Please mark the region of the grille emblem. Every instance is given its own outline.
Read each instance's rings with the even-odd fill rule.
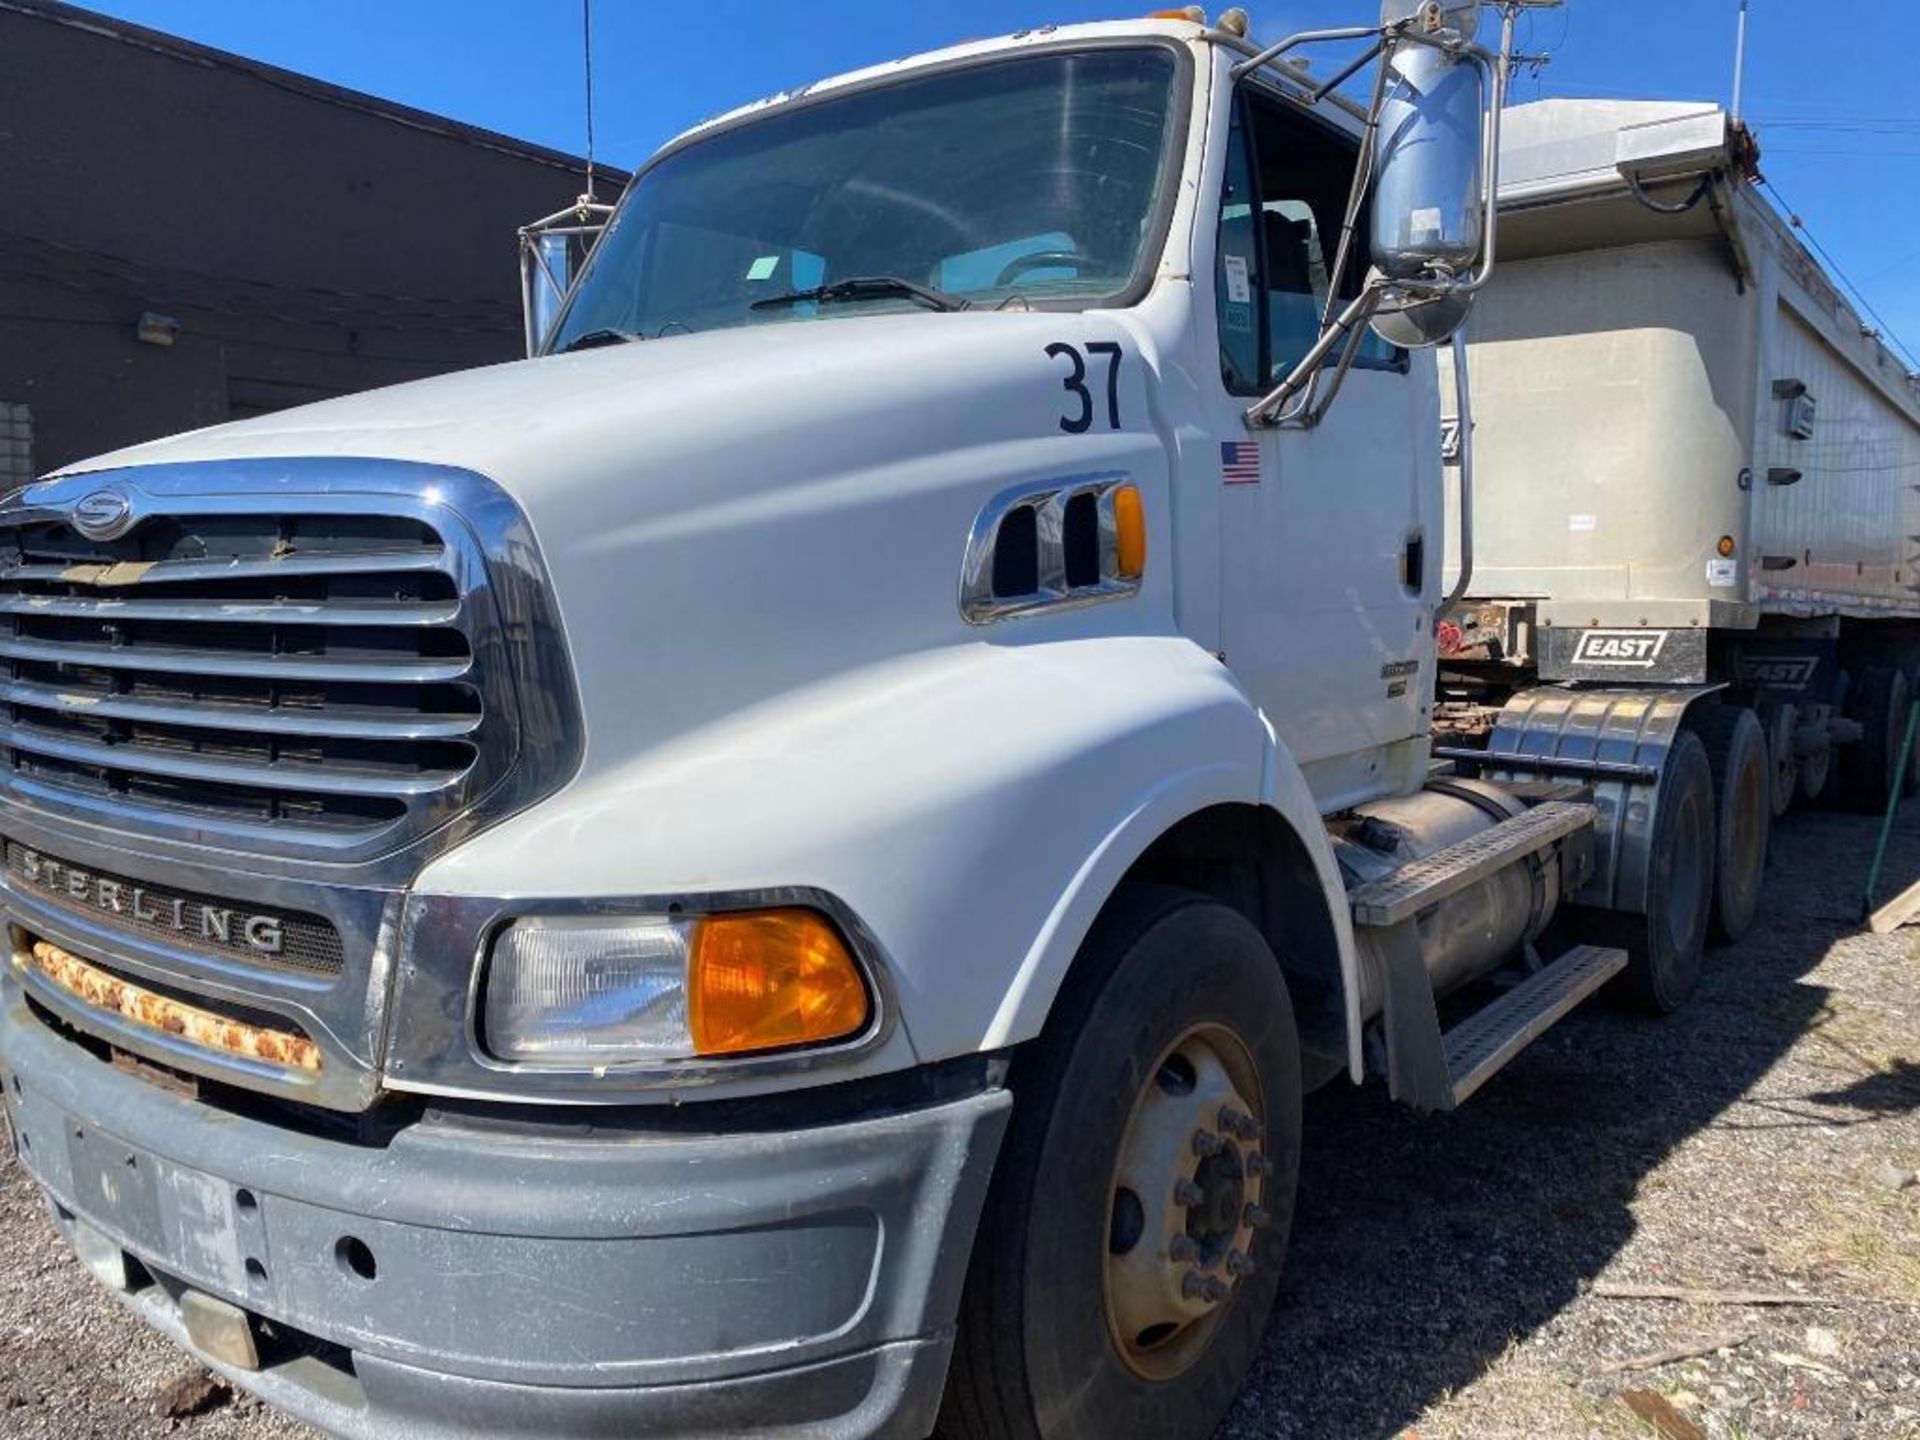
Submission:
[[[70,517],[73,527],[89,539],[110,540],[125,534],[133,525],[133,506],[127,495],[117,490],[100,490],[87,495],[75,504]]]

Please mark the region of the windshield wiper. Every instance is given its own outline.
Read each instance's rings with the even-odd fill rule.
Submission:
[[[641,333],[608,327],[589,329],[574,337],[554,353],[565,354],[575,351],[643,340],[647,338]]]
[[[896,297],[910,299],[936,311],[957,311],[970,309],[971,301],[895,276],[878,275],[852,277],[809,289],[768,296],[751,302],[749,308],[755,310],[795,305],[808,302],[829,303]]]

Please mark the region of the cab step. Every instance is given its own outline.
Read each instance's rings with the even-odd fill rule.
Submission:
[[[1413,918],[1421,911],[1476,884],[1518,860],[1593,825],[1597,812],[1592,804],[1555,801],[1536,806],[1515,817],[1438,851],[1350,894],[1354,923],[1368,927],[1391,927]]]
[[[1625,968],[1629,960],[1626,950],[1578,945],[1445,1033],[1444,1041],[1446,1066],[1450,1082],[1451,1109],[1466,1101],[1489,1079],[1532,1042]]]
[[[1349,896],[1355,927],[1369,931],[1382,968],[1387,1069],[1391,1095],[1420,1110],[1451,1110],[1458,1107],[1527,1045],[1626,966],[1626,952],[1581,946],[1548,964],[1448,1032],[1442,1032],[1429,958],[1423,952],[1420,917],[1433,907],[1502,871],[1557,846],[1563,894],[1576,890],[1590,872],[1592,832],[1598,812],[1591,803],[1549,800],[1354,890]]]

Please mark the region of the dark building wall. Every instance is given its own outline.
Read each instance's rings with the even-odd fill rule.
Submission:
[[[574,159],[44,0],[0,0],[0,420],[17,421],[9,406],[31,410],[32,466],[39,473],[121,444],[347,392],[515,357],[521,350],[515,229],[565,205],[584,185]],[[180,327],[170,347],[135,338],[143,312],[170,316]],[[0,439],[0,482],[19,469],[13,425]]]

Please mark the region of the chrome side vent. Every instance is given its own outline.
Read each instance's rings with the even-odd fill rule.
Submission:
[[[976,519],[963,562],[960,607],[969,623],[980,625],[1042,609],[1099,602],[1133,595],[1140,587],[1139,558],[1123,555],[1121,507],[1129,503],[1134,507],[1133,526],[1144,544],[1137,492],[1123,473],[1078,476],[1047,487],[1018,487],[995,497]]]

